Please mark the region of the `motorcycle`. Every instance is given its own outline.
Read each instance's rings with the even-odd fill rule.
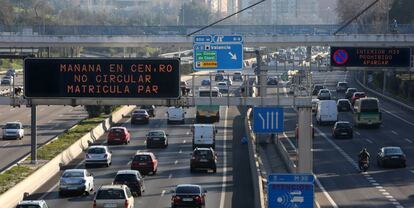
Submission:
[[[369,160],[368,158],[366,159],[361,160],[359,164],[359,168],[362,172],[366,172],[368,170],[369,166]]]

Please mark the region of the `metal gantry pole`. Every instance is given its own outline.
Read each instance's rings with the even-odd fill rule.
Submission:
[[[385,94],[386,90],[387,75],[387,71],[385,70],[383,70],[383,80],[382,93]]]
[[[297,173],[313,173],[313,155],[311,150],[312,148],[312,131],[311,127],[312,121],[311,111],[311,107],[298,107],[298,136],[299,134],[298,143],[298,166]]]
[[[31,108],[31,162],[32,164],[36,164],[37,162],[37,126],[36,122],[37,118],[36,113],[36,105],[32,105]]]

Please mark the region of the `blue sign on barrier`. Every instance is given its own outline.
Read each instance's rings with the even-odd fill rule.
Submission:
[[[194,70],[241,70],[243,66],[243,40],[242,36],[238,35],[227,36],[217,35],[202,35],[194,37],[193,49],[194,61]]]
[[[268,208],[306,208],[313,207],[314,199],[314,176],[311,174],[270,174],[268,177]]]
[[[283,108],[271,107],[254,107],[253,110],[253,132],[256,133],[272,133],[283,132],[284,128],[284,124],[283,123],[284,119]]]

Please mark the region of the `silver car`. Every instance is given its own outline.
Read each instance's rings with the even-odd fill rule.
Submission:
[[[134,206],[134,199],[130,190],[127,185],[105,185],[100,187],[95,196],[94,201],[93,207],[96,208],[129,208],[133,208]]]
[[[107,167],[109,167],[111,165],[112,161],[112,151],[109,151],[108,147],[103,145],[99,145],[95,146],[92,146],[88,148],[85,160],[85,167],[87,167],[91,165],[104,165]]]
[[[60,179],[59,184],[59,195],[61,196],[65,194],[66,193],[70,193],[74,192],[89,195],[94,189],[94,178],[92,174],[88,171],[85,169],[69,169],[64,171]]]

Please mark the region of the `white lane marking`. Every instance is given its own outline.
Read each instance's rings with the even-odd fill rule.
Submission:
[[[186,132],[186,135],[189,135],[190,133],[191,132]]]
[[[396,131],[392,130],[391,131],[392,133],[396,135],[398,135],[398,133]]]
[[[292,146],[290,147],[294,148],[296,151],[296,147],[295,146],[286,134],[287,133],[283,132],[283,136],[287,139],[288,143]]]
[[[3,145],[1,146],[4,147],[5,147],[11,143],[8,142]]]
[[[165,195],[166,191],[167,190],[162,190],[161,194],[161,198],[162,197]]]
[[[320,135],[329,143],[354,167],[358,172],[359,170],[359,168],[357,162],[356,162],[341,148],[334,142],[329,139],[328,138],[325,133],[322,132],[319,128],[315,127],[315,129],[319,134]],[[374,180],[371,180],[376,182],[372,182],[371,185],[375,187],[380,185],[379,183]],[[371,175],[366,172],[361,173],[366,176],[364,177],[371,177],[369,176]],[[388,193],[387,195],[391,195],[388,192],[382,192],[384,193]]]
[[[182,154],[182,150],[180,148],[179,153],[180,154]]]
[[[177,165],[178,164],[178,160],[175,160],[174,164]]]
[[[52,123],[52,120],[48,120],[50,121],[47,121],[47,123]]]
[[[405,140],[410,143],[413,143],[413,141],[407,138]]]
[[[355,131],[355,135],[356,133],[359,137],[361,134],[357,131]]]
[[[382,189],[384,187],[380,186],[376,186],[377,189]]]
[[[399,119],[412,126],[414,126],[414,123],[410,122],[403,118],[387,110],[383,108],[382,109],[382,110],[391,115]]]
[[[168,179],[171,179],[173,175],[171,174],[170,173]]]
[[[184,145],[186,142],[186,140],[183,140]]]
[[[58,182],[46,192],[38,199],[42,200],[48,195],[52,193],[52,191],[56,189],[59,184],[59,182]],[[78,169],[80,166],[84,164],[84,160],[82,161],[74,167],[74,169]]]
[[[129,161],[128,163],[127,161],[127,166],[130,166],[132,162],[133,161]]]
[[[60,114],[59,117],[63,117],[64,115],[65,114]]]
[[[410,170],[410,172],[414,174],[414,170]]]
[[[338,208],[338,206],[334,201],[326,190],[322,185],[316,175],[314,175],[315,179],[315,181],[320,189],[327,199],[332,206],[334,208]]]
[[[372,144],[373,143],[370,139],[366,139],[366,141]]]
[[[228,107],[225,107],[225,116],[224,125],[224,129],[223,144],[224,142],[223,149],[223,174],[221,188],[220,204],[219,208],[224,208],[225,198],[225,185],[227,177],[226,175],[227,173],[227,156],[226,151],[227,133],[227,123],[228,111]]]

